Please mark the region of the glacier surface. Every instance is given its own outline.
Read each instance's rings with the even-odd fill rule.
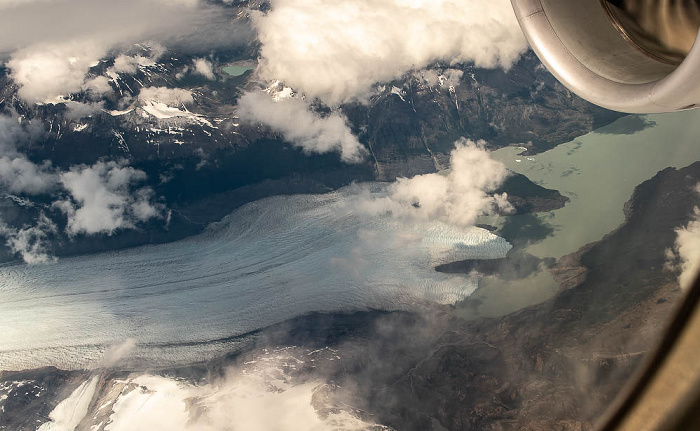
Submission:
[[[105,358],[126,340],[134,346],[126,354],[129,358],[163,365],[203,360],[230,350],[231,338],[313,311],[349,311],[366,309],[409,310],[428,302],[453,303],[470,295],[477,288],[477,277],[436,273],[434,265],[459,259],[504,257],[511,246],[503,239],[481,228],[455,228],[436,222],[397,220],[390,215],[367,216],[355,210],[352,202],[361,193],[382,197],[387,188],[377,184],[360,184],[322,195],[277,196],[247,204],[211,226],[203,234],[173,243],[63,259],[51,264],[30,266],[22,264],[6,266],[0,269],[0,313],[3,317],[3,329],[0,333],[0,364],[7,370],[51,365],[66,369],[97,367],[112,359]]]

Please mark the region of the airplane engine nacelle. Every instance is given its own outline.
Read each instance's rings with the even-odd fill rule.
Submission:
[[[700,106],[700,43],[696,43],[700,21],[700,0],[511,0],[519,22],[531,46],[543,63],[558,80],[575,93],[593,103],[609,109],[632,113],[670,112]]]

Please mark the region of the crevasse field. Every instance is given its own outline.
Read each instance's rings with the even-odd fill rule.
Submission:
[[[3,329],[0,333],[0,362],[6,370],[52,365],[68,369],[105,365],[106,357],[121,343],[135,344],[128,357],[141,363],[174,364],[200,360],[230,350],[236,336],[312,311],[347,311],[371,308],[389,310],[410,309],[424,302],[453,303],[470,295],[478,285],[474,277],[442,274],[434,271],[434,265],[459,259],[504,257],[511,246],[503,239],[479,228],[458,229],[436,222],[399,222],[388,215],[370,216],[356,212],[353,200],[362,193],[378,198],[387,192],[384,185],[362,184],[321,195],[279,196],[257,201],[240,208],[198,236],[174,243],[58,260],[52,264],[31,266],[20,264],[3,267],[0,272],[0,313],[3,317]]]

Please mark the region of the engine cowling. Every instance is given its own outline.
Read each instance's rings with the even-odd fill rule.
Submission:
[[[700,24],[700,2],[696,0],[511,0],[518,20],[532,48],[551,73],[569,89],[588,101],[609,109],[632,113],[671,112],[700,106],[700,45],[697,41]]]

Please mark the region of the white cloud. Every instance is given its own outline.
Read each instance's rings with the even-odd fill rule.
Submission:
[[[376,84],[399,78],[410,70],[419,70],[438,60],[450,63],[472,62],[481,67],[509,67],[527,47],[508,0],[497,0],[485,3],[477,0],[351,0],[330,2],[323,0],[273,0],[270,12],[251,12],[252,19],[261,43],[261,57],[258,68],[259,77],[275,82],[284,82],[286,92],[269,92],[276,103],[259,93],[247,93],[239,99],[238,114],[242,121],[265,124],[308,153],[339,151],[344,161],[355,162],[362,160],[365,150],[350,130],[343,116],[335,111],[324,118],[313,112],[306,100],[319,99],[331,108],[345,102],[366,100]],[[426,70],[422,77],[430,84],[452,88],[458,84],[463,74],[460,70],[448,68],[441,73]],[[429,177],[418,181],[434,183],[441,180]],[[297,89],[303,98],[292,97],[292,88]]]
[[[195,73],[202,75],[208,79],[213,80],[216,78],[213,71],[213,66],[211,62],[203,58],[199,58],[194,60],[193,59]]]
[[[668,257],[678,262],[677,265],[670,264],[671,269],[675,269],[680,270],[679,281],[681,288],[685,289],[689,289],[700,272],[700,208],[695,207],[692,220],[684,227],[676,229],[677,236],[673,250]],[[700,182],[695,189],[698,194],[700,194]]]
[[[53,206],[64,212],[68,216],[67,232],[72,235],[81,233],[90,234],[105,233],[110,235],[119,229],[135,227],[136,222],[145,222],[152,218],[161,216],[162,206],[152,202],[153,192],[148,186],[132,192],[133,185],[146,179],[146,174],[142,171],[113,162],[99,162],[91,166],[74,167],[59,175],[61,184],[70,193],[70,198],[55,202]]]
[[[4,156],[0,157],[0,188],[9,191],[10,193],[27,194],[41,194],[52,190],[56,184],[56,177],[51,166],[51,163],[47,161],[39,165],[32,162],[23,155],[17,155],[13,157]]]
[[[98,76],[93,78],[88,79],[83,83],[82,89],[89,92],[93,97],[98,99],[102,96],[113,91],[109,83],[110,80],[104,76]]]
[[[509,67],[527,47],[509,0],[496,0],[485,2],[478,0],[352,0],[340,1],[308,0],[274,0],[271,11],[267,14],[253,13],[253,20],[261,42],[261,71],[266,78],[280,80],[312,97],[318,97],[331,106],[352,99],[363,99],[369,94],[374,84],[398,78],[411,69],[421,69],[434,61],[461,62],[473,62],[480,67]]]
[[[32,132],[22,127],[16,116],[0,117],[0,190],[21,194],[40,194],[50,191],[55,187],[57,179],[49,162],[38,165],[27,159],[25,155],[17,151],[16,145],[29,139]]]
[[[22,155],[18,154],[12,157],[0,156],[0,189],[11,193],[26,194],[56,193],[52,207],[61,211],[67,216],[66,232],[70,235],[106,233],[110,235],[119,229],[133,228],[140,222],[163,217],[164,205],[154,202],[154,191],[149,187],[142,187],[134,190],[133,186],[146,178],[145,172],[113,162],[99,162],[91,166],[72,167],[68,172],[56,171],[48,161],[40,165],[35,164]],[[0,220],[0,234],[6,238],[6,243],[12,252],[21,256],[24,261],[30,264],[41,263],[56,260],[48,252],[51,239],[57,232],[57,226],[42,212],[34,226],[10,227]],[[62,197],[67,192],[70,197]]]
[[[194,102],[191,92],[182,89],[161,87],[147,87],[141,90],[137,98],[141,101],[148,101],[164,103],[169,106],[180,106],[184,104],[190,104]]]
[[[14,254],[19,254],[26,263],[31,264],[36,264],[50,262],[56,260],[48,252],[49,236],[54,234],[58,231],[55,225],[42,211],[35,226],[26,226],[18,229],[10,227],[0,220],[0,235],[6,236],[6,244]]]
[[[147,44],[141,46],[147,46],[149,50],[149,54],[147,57],[139,54],[133,55],[119,54],[114,60],[113,66],[108,71],[107,75],[112,76],[116,73],[121,73],[132,74],[136,73],[139,67],[152,67],[156,65],[159,58],[166,52],[166,48],[155,42],[150,42]]]
[[[469,140],[461,139],[455,143],[456,147],[451,153],[451,169],[445,174],[440,173],[421,175],[410,178],[400,178],[392,185],[389,196],[379,199],[370,199],[366,196],[358,198],[354,205],[362,212],[371,214],[390,213],[396,217],[426,220],[438,220],[453,226],[470,226],[474,224],[478,216],[496,211],[511,211],[512,209],[505,196],[488,194],[498,187],[509,174],[507,168],[501,163],[490,158],[488,151],[483,148],[484,142],[475,143]]]
[[[89,68],[100,58],[106,55],[108,47],[102,43],[89,40],[84,40],[65,44],[32,46],[18,51],[13,54],[8,66],[11,70],[10,76],[20,87],[18,93],[21,98],[31,103],[60,101],[62,96],[86,90],[105,92],[109,86],[105,81],[92,81],[86,78]]]
[[[100,233],[112,234],[118,229],[135,227],[137,223],[163,217],[164,204],[154,203],[154,191],[149,187],[135,188],[136,184],[146,179],[145,172],[114,162],[99,162],[91,166],[76,166],[66,172],[55,168],[49,161],[37,164],[18,151],[16,145],[26,141],[35,133],[34,126],[27,121],[20,123],[17,116],[0,116],[0,191],[20,195],[52,194],[52,207],[60,210],[68,216],[66,231],[70,236],[79,233],[91,234]],[[47,251],[51,237],[58,232],[55,225],[42,211],[34,226],[11,227],[0,221],[0,235],[6,238],[6,243],[13,253],[19,254],[27,263],[39,263],[52,260]],[[67,108],[76,110],[69,115],[80,117],[100,108],[100,104],[69,103]]]
[[[261,123],[282,134],[286,140],[301,148],[304,152],[320,154],[330,152],[339,152],[342,160],[349,163],[355,163],[361,161],[367,152],[350,130],[343,115],[336,111],[324,117],[317,116],[306,101],[295,97],[278,97],[276,101],[264,92],[249,92],[240,97],[238,104],[237,113],[241,120],[250,123]]]
[[[133,74],[137,72],[137,68],[139,64],[139,58],[135,56],[129,56],[125,54],[121,54],[115,58],[114,63],[111,70],[117,73]]]

